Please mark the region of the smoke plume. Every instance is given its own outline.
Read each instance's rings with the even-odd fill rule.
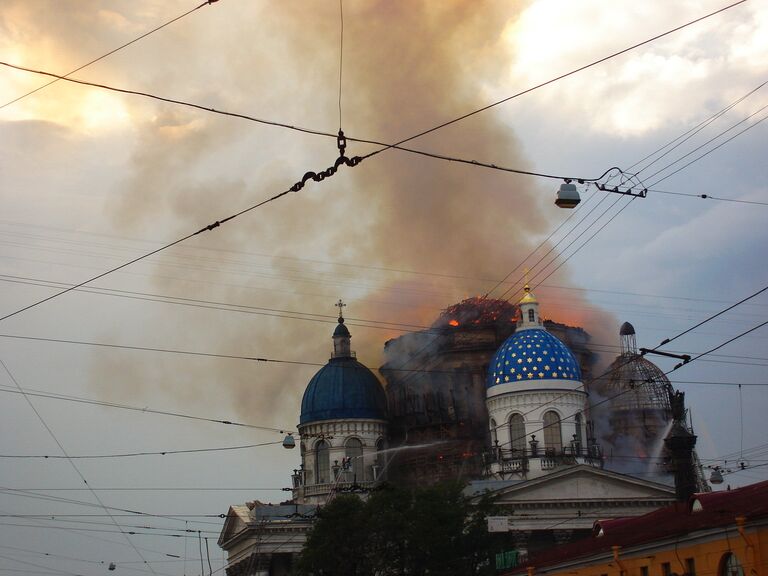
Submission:
[[[323,363],[329,356],[336,301],[343,297],[354,349],[367,366],[379,366],[385,340],[432,323],[441,309],[468,296],[482,295],[528,255],[551,224],[542,208],[552,197],[535,179],[388,150],[353,167],[341,167],[335,176],[245,215],[167,252],[138,268],[151,276],[155,293],[268,309],[249,313],[151,304],[142,321],[120,326],[121,335],[205,352]],[[340,125],[348,136],[395,142],[489,104],[489,88],[506,78],[514,55],[504,38],[525,3],[373,1],[345,3],[341,119],[339,112],[339,9],[334,3],[279,2],[261,6],[239,3],[214,5],[151,38],[130,53],[101,64],[113,78],[118,67],[127,71],[124,84],[178,98],[335,133]],[[177,238],[285,190],[310,170],[318,172],[332,165],[338,153],[334,141],[152,102],[127,100],[134,132],[130,172],[108,207],[118,232],[161,242]],[[237,360],[127,362],[99,359],[95,367],[100,380],[128,371],[131,382],[153,382],[147,388],[203,403],[228,398],[240,418],[288,428],[296,422],[301,391],[317,367],[280,366]],[[530,167],[506,115],[494,108],[409,143],[415,148],[522,168]],[[581,296],[568,290],[568,310],[579,313],[578,322],[592,333],[608,321],[597,311],[589,310]],[[543,303],[542,312],[558,322],[573,323],[553,297],[551,310]],[[118,380],[108,394],[130,397],[141,390]],[[351,142],[346,155],[362,155],[376,148]],[[522,103],[513,109],[524,115]]]

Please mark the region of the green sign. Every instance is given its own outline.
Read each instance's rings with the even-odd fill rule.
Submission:
[[[506,551],[496,554],[496,570],[502,570],[516,567],[518,564],[518,553],[515,549],[514,551]]]

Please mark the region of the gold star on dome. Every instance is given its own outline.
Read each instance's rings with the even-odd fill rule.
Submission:
[[[553,378],[557,378],[557,372],[553,372],[552,375]]]
[[[549,365],[546,365],[545,364],[544,369],[548,371],[550,370],[550,366]]]
[[[510,380],[510,378],[507,374],[504,379],[506,381],[504,382],[509,382]]]
[[[522,375],[520,374],[517,375],[517,380],[521,380],[522,379]]]
[[[517,362],[519,364],[520,364],[524,361],[522,359],[518,359]]]
[[[527,357],[527,362],[530,363],[533,361],[533,358],[529,357],[528,359]]]
[[[529,373],[528,371],[527,376],[529,379],[534,377],[533,376],[533,375],[530,371]]]
[[[539,378],[543,378],[544,376],[545,375],[541,372],[538,373]]]
[[[542,361],[541,357],[538,357],[536,358],[537,362],[541,362]]]
[[[500,378],[497,377],[495,381],[496,384],[499,384],[500,382]]]
[[[509,361],[507,361],[509,360],[505,361],[505,365],[509,365]]]
[[[516,357],[516,353],[512,353],[511,356],[511,357],[515,358],[513,357]]]

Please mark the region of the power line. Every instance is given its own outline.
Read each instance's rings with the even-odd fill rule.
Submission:
[[[219,0],[205,0],[203,3],[193,8],[126,43],[88,62],[60,77],[52,80],[43,85],[36,88],[1,105],[0,110],[31,95],[57,82],[62,79],[67,79],[67,77],[125,48],[158,31],[183,18],[205,6],[218,1]]]
[[[186,101],[159,96],[151,93],[114,87],[109,85],[62,76],[57,74],[0,61],[0,65],[17,70],[54,78],[77,84],[129,95],[139,96],[163,102],[187,107],[215,114],[242,119],[265,125],[282,128],[307,134],[334,138],[338,139],[340,135],[317,130],[295,126],[280,122],[262,119],[244,114],[220,110]],[[368,139],[345,136],[345,140],[359,143],[375,145],[384,147],[381,151],[395,148],[402,151],[436,159],[460,163],[512,173],[558,180],[567,179],[582,182],[598,181],[611,171],[620,169],[615,167],[611,168],[596,178],[583,178],[572,176],[555,175],[505,167],[499,165],[472,160],[457,158],[387,143]],[[361,160],[370,156],[361,156]]]
[[[767,287],[756,292],[735,304],[713,315],[691,328],[686,330],[679,334],[663,341],[655,347],[643,353],[643,355],[652,352],[684,335],[719,316],[723,313],[753,298],[768,288]],[[714,352],[732,342],[768,324],[766,321],[735,336],[723,343],[711,349],[696,355],[686,362],[678,364],[671,370],[665,372],[665,376],[688,364]],[[593,383],[635,361],[634,357],[625,360],[618,365],[610,368],[598,376],[591,378]],[[565,392],[549,401],[539,404],[534,408],[522,414],[524,416],[544,406],[548,405],[580,388],[587,389],[583,383],[572,391]],[[628,388],[616,394],[590,405],[590,409],[608,402],[634,389]],[[566,417],[565,420],[585,413],[585,409],[581,409]],[[525,438],[530,431],[526,431],[525,437],[511,439],[502,445],[503,446]],[[533,433],[545,430],[546,425],[541,428],[534,430]],[[496,428],[500,428],[507,424],[499,424]]]
[[[339,59],[339,75],[338,98],[339,124],[339,134],[342,130],[342,85],[343,63],[344,33],[343,1],[344,0],[339,0],[340,26],[340,36]]]
[[[139,452],[110,454],[88,455],[78,455],[68,456],[72,459],[106,459],[158,455],[162,456],[176,454],[204,453],[240,450],[282,444],[282,441],[271,441],[262,443],[234,446],[210,448],[175,450],[169,450],[146,452]],[[11,459],[66,459],[66,456],[54,455],[18,455],[0,454],[0,458]]]
[[[402,140],[394,144],[390,144],[366,139],[347,137],[346,140],[362,143],[378,145],[383,147],[361,157],[361,161],[386,150],[395,148],[403,151],[443,160],[525,175],[561,180],[576,180],[580,182],[598,181],[617,168],[611,168],[597,178],[583,178],[542,173],[503,167],[493,164],[441,155],[400,146],[405,143],[475,115],[594,66],[678,31],[743,3],[748,0],[739,1],[636,44],[527,89]],[[74,79],[44,71],[36,70],[0,61],[0,64],[11,68],[80,84],[117,92],[145,97],[165,102],[189,107],[217,114],[239,118],[267,125],[280,127],[305,133],[335,138],[340,136],[326,132],[293,126],[283,123],[256,118],[248,115],[223,111],[184,101],[161,97],[149,93],[117,88],[101,84]]]
[[[27,396],[56,399],[73,402],[127,410],[152,414],[171,416],[179,418],[216,423],[253,429],[263,430],[285,434],[290,431],[276,428],[243,423],[227,420],[222,420],[191,415],[182,413],[152,409],[148,407],[140,407],[90,399],[81,397],[50,393],[25,388],[20,391],[16,391],[12,389],[0,388],[0,392],[19,393]]]
[[[311,172],[306,172],[302,179],[286,190],[220,220],[214,222],[196,231],[135,258],[45,298],[23,307],[13,312],[0,317],[1,322],[20,313],[30,309],[92,282],[174,246],[202,233],[210,231],[240,216],[265,205],[291,193],[300,191],[308,180],[321,181],[334,175],[341,165],[346,165],[352,167],[358,165],[360,161],[359,156],[349,159],[342,155],[336,161],[334,165],[319,173]]]
[[[768,118],[768,115],[767,115],[748,126],[729,138],[677,169],[673,172],[656,181],[649,186],[654,186],[676,174],[713,152],[717,150],[740,135],[757,126]]]
[[[648,191],[656,193],[681,196],[693,197],[697,198],[713,200],[755,205],[768,206],[768,202],[754,201],[738,199],[718,197],[707,194],[701,194],[687,193],[663,190],[653,188],[649,188]]]
[[[768,80],[766,80],[722,109],[655,151],[641,159],[628,169],[632,169],[639,164],[661,152],[663,153],[637,172],[641,173],[662,159],[698,133],[747,98],[768,84]]]
[[[510,96],[446,122],[399,141],[395,144],[372,152],[362,157],[367,158],[448,126],[502,104],[523,95],[558,81],[640,47],[692,25],[732,8],[745,2],[747,0],[740,0],[736,2],[703,16],[626,48],[549,80],[541,83]],[[563,179],[555,176],[547,176],[552,178]]]
[[[22,388],[5,363],[1,358],[0,364],[18,389],[22,394],[27,403],[35,414],[42,425],[59,448],[64,456],[68,456],[67,452],[52,430],[48,425],[31,400],[24,392]],[[109,515],[109,510],[101,499],[88,483],[85,477],[80,470],[72,460],[67,458],[70,465],[85,485],[104,511]],[[140,558],[146,562],[146,558],[144,556],[118,524],[116,520],[110,516],[112,522],[118,529]],[[148,564],[150,571],[155,572]]]
[[[650,179],[690,156],[729,132],[741,124],[752,118],[767,108],[767,104],[745,118],[714,136],[700,145],[652,174],[645,178]],[[653,186],[677,173],[720,147],[746,131],[756,126],[767,118],[765,117],[755,122],[710,150],[666,176],[654,182]]]

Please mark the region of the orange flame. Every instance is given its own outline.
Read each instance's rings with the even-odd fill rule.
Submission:
[[[459,322],[457,320],[453,319],[452,319],[447,323],[451,326],[452,326],[456,327],[459,326]]]

